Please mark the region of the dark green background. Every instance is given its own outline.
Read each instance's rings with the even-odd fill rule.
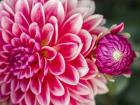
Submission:
[[[131,39],[130,39],[133,44],[135,50],[139,52],[140,52],[140,0],[95,0],[96,4],[96,13],[100,13],[104,15],[104,16],[107,20],[106,26],[110,27],[113,24],[124,22],[126,26],[125,27],[125,32],[129,32],[131,35]],[[115,83],[109,83],[110,91],[107,95],[99,96],[96,97],[97,103],[97,105],[140,105],[140,58],[136,60],[132,67],[133,73],[132,77],[130,78],[119,77],[117,78]]]

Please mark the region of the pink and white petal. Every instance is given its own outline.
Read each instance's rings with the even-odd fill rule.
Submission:
[[[50,92],[55,96],[63,96],[65,92],[64,88],[61,82],[59,82],[61,81],[56,78],[52,76],[51,77],[49,81],[48,81],[50,89]]]
[[[88,0],[80,0],[78,3],[78,7],[87,7],[89,9],[87,15],[85,16],[89,16],[92,15],[95,11],[95,5],[94,1]]]
[[[85,7],[78,7],[74,9],[67,14],[66,18],[67,18],[75,14],[80,13],[84,19],[85,17],[86,19],[87,14],[88,16],[89,8]]]
[[[21,43],[26,44],[29,42],[30,38],[30,36],[28,34],[24,33],[23,32],[20,36],[20,39]]]
[[[41,93],[41,86],[42,88],[41,84],[42,86],[41,82],[38,77],[35,77],[31,79],[30,87],[30,91],[31,90],[33,94],[37,95]]]
[[[2,30],[2,38],[5,43],[10,43],[11,39],[12,39],[12,35],[8,32],[4,30]]]
[[[25,96],[25,93],[23,92],[19,89],[15,91],[11,91],[10,98],[13,104],[18,104],[22,101]]]
[[[2,2],[3,6],[6,11],[8,11],[8,14],[9,12],[11,16],[15,16],[13,15],[15,14],[13,10],[6,2]]]
[[[10,83],[3,83],[0,88],[1,90],[1,94],[4,95],[9,95],[11,91],[10,88]]]
[[[54,31],[52,39],[50,44],[53,45],[57,44],[58,38],[59,37],[58,32],[59,27],[58,26],[58,21],[56,17],[52,16],[51,16],[49,20],[49,22],[53,25],[54,29]]]
[[[70,99],[70,94],[68,90],[66,88],[65,94],[62,96],[57,96],[51,95],[51,101],[53,105],[69,105]]]
[[[11,40],[11,45],[14,47],[19,47],[21,44],[20,39],[15,37],[12,39]]]
[[[51,42],[54,32],[54,28],[52,24],[48,23],[44,25],[42,29],[42,36],[41,37],[42,41],[42,45],[47,45]]]
[[[26,29],[28,29],[29,23],[28,21],[22,12],[16,12],[16,14],[14,16],[15,23],[16,23],[22,26]]]
[[[44,4],[44,8],[46,16],[44,17],[46,17],[46,21],[50,19],[49,18],[52,16],[54,16],[58,19],[58,23],[61,24],[62,24],[62,23],[64,20],[65,16],[64,9],[62,5],[61,1],[57,0],[52,0],[45,3],[47,4]]]
[[[24,79],[20,80],[20,81],[19,85],[20,83],[20,88],[22,92],[24,92],[28,91],[30,84],[31,80],[29,79]]]
[[[79,54],[81,50],[82,46],[82,44],[70,42],[66,43],[62,43],[57,45],[56,48],[58,51],[59,52],[61,53],[66,60],[72,60],[76,58]]]
[[[41,53],[43,57],[47,58],[46,59],[51,61],[51,60],[55,59],[55,58],[57,54],[56,50],[52,47],[46,46],[44,46],[44,48],[43,46],[41,50],[43,51]]]
[[[12,29],[13,21],[9,18],[5,16],[1,18],[1,27],[6,30],[11,30]]]
[[[39,26],[43,26],[45,23],[45,15],[43,7],[44,6],[40,3],[36,3],[34,7],[32,9],[31,14],[31,18],[32,22],[37,22]]]
[[[103,77],[97,77],[95,78],[93,79],[95,80],[91,80],[91,83],[94,89],[96,89],[97,93],[96,91],[95,95],[97,94],[101,95],[99,94],[105,94],[109,91],[106,84],[108,84],[105,82],[107,82],[105,78]]]
[[[40,35],[40,32],[38,24],[35,22],[34,22],[30,24],[28,31],[31,37],[34,38],[38,37],[39,39]]]
[[[96,28],[98,25],[102,24],[103,20],[103,16],[98,14],[90,16],[85,19],[83,24],[83,28],[89,31],[89,32]]]
[[[73,15],[66,20],[62,27],[62,32],[61,33],[62,35],[66,33],[69,33],[78,34],[82,27],[83,23],[83,18],[81,14],[75,14]]]
[[[78,71],[80,75],[80,77],[82,77],[86,75],[89,71],[88,65],[85,59],[82,54],[79,54],[77,58],[70,62],[70,64],[72,64]]]
[[[36,105],[36,99],[34,94],[29,90],[25,93],[25,97],[24,97],[26,105]]]
[[[50,105],[50,90],[48,84],[46,80],[48,79],[46,78],[45,78],[42,84],[42,86],[41,93],[38,95],[36,97],[37,100],[40,105]]]
[[[10,17],[10,15],[7,11],[3,10],[1,10],[0,13],[0,19],[4,17]]]
[[[53,61],[50,62],[49,67],[50,72],[54,75],[60,75],[65,72],[65,61],[63,57],[60,53],[58,53]],[[58,64],[58,62],[59,62],[59,63]]]
[[[22,32],[22,30],[18,24],[16,23],[14,23],[12,27],[12,33],[16,36],[20,36]]]
[[[89,59],[86,59],[87,65],[88,63],[89,72],[83,77],[81,78],[86,80],[91,79],[98,75],[98,70],[96,64],[95,66],[95,62]]]
[[[10,87],[11,91],[15,91],[19,89],[19,80],[16,78],[14,78],[11,82],[11,86]]]
[[[83,44],[82,53],[84,56],[86,52],[87,54],[88,49],[89,50],[92,43],[92,39],[93,41],[91,34],[87,31],[83,29],[79,32],[78,36],[81,38]]]
[[[59,43],[66,43],[71,42],[79,44],[82,44],[82,42],[79,36],[75,35],[77,34],[66,33],[64,36],[63,35],[61,39],[60,37]]]
[[[29,7],[28,0],[18,0],[16,3],[15,8],[15,12],[19,12],[19,11],[23,13],[26,17],[28,16],[30,11],[29,10],[30,8]]]
[[[90,33],[94,35],[100,35],[100,33],[107,34],[109,29],[105,27],[101,26],[97,26],[99,27],[96,27],[96,29],[92,30]]]
[[[71,65],[67,65],[66,67],[66,71],[61,75],[58,76],[58,79],[63,82],[70,85],[77,85],[79,81],[80,77],[79,76],[78,70],[73,66]]]
[[[67,2],[67,10],[68,12],[76,8],[79,1],[77,0],[66,0]]]
[[[85,84],[81,82],[80,82],[75,86],[68,86],[69,90],[76,94],[82,95],[86,95],[91,94],[90,88]]]

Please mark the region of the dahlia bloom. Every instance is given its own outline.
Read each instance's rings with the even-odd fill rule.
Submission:
[[[99,33],[104,32],[107,30],[103,25],[105,22],[102,15],[96,14],[92,15],[94,12],[94,2],[89,0],[23,0],[3,0],[0,4],[0,102],[6,102],[11,105],[89,105],[94,103],[94,96],[97,94],[102,94],[107,92],[108,90],[106,86],[107,81],[98,71],[94,61],[88,58],[89,53],[91,52],[95,44],[96,37]]]
[[[112,27],[111,31],[103,36],[104,37],[101,37],[97,43],[97,44],[94,54],[95,52],[96,60],[96,64],[100,72],[103,73],[111,75],[123,75],[130,76],[132,72],[130,69],[131,64],[133,63],[134,59],[136,56],[136,54],[128,40],[128,37],[124,34],[120,32],[122,32],[124,28],[124,24],[122,23],[114,27]]]

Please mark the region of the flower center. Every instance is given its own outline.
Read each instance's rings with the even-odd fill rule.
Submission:
[[[122,57],[122,52],[117,50],[113,52],[113,56],[112,54],[114,60],[119,61]]]

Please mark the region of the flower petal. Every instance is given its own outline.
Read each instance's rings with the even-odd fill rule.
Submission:
[[[29,7],[28,0],[19,0],[16,2],[15,9],[16,13],[18,11],[22,12],[26,17],[29,15]]]
[[[40,105],[50,105],[50,92],[48,84],[46,80],[48,79],[46,78],[45,78],[42,84],[41,94],[40,92],[40,94],[36,96],[37,100]]]
[[[35,96],[30,90],[26,92],[25,97],[25,101],[26,105],[36,105],[36,101]]]
[[[46,16],[46,20],[49,20],[50,16],[55,16],[58,20],[58,21],[60,25],[63,21],[65,17],[64,10],[64,9],[61,2],[58,0],[53,0],[46,2],[46,4],[44,6]]]
[[[66,67],[66,71],[61,75],[58,76],[59,79],[65,83],[71,85],[77,85],[79,81],[79,77],[80,79],[79,75],[78,70],[74,67],[71,65],[67,65]]]
[[[47,24],[43,26],[42,31],[42,38],[41,36],[42,40],[42,46],[45,45],[49,44],[52,39],[54,32],[54,28],[52,24],[48,23]]]
[[[29,89],[30,83],[30,79],[24,79],[20,80],[20,87],[23,92],[25,92]]]
[[[59,75],[65,72],[65,61],[63,57],[60,53],[58,53],[55,58],[49,65],[49,69],[51,73],[55,75]],[[58,62],[59,62],[59,63],[58,64]]]
[[[11,34],[8,32],[3,30],[2,33],[2,38],[5,43],[10,43],[10,42],[12,38]]]
[[[43,56],[44,57],[48,60],[52,60],[56,57],[57,53],[55,49],[53,47],[45,46],[43,47],[42,48],[42,52],[41,53]]]
[[[32,9],[31,14],[31,18],[32,22],[37,22],[39,26],[41,26],[45,24],[45,15],[43,7],[41,3],[36,3],[34,7]]]
[[[10,96],[12,103],[16,104],[20,103],[23,99],[25,95],[24,92],[23,92],[19,89],[16,91],[11,91],[11,98]]]
[[[76,94],[83,95],[87,95],[91,93],[91,92],[88,86],[85,86],[87,85],[81,82],[80,82],[75,86],[69,86],[69,90]]]
[[[29,24],[29,23],[26,18],[23,14],[22,12],[16,12],[16,15],[15,13],[14,18],[15,22],[19,24],[20,25],[22,25],[26,30],[28,28]]]
[[[82,18],[81,14],[75,14],[73,15],[66,20],[62,27],[62,31],[63,30],[61,33],[62,35],[66,33],[70,33],[77,34],[80,30],[82,27],[83,22],[83,18]]]
[[[62,96],[55,96],[51,95],[51,101],[53,104],[54,105],[69,105],[70,99],[70,92],[69,94],[68,90],[66,90],[64,95]]]
[[[83,31],[82,29],[78,35],[81,39],[83,44],[82,53],[84,55],[87,53],[91,46],[92,42],[92,38],[91,34],[87,31],[83,29]]]
[[[72,64],[78,71],[80,75],[80,77],[82,77],[86,75],[88,73],[89,69],[86,61],[82,54],[79,54],[77,58],[70,62],[70,64]]]
[[[65,92],[64,88],[60,81],[56,78],[52,76],[50,78],[49,76],[49,80],[48,84],[49,82],[50,92],[55,96],[63,96]]]
[[[72,60],[77,57],[80,52],[78,51],[81,50],[81,45],[80,45],[77,43],[67,42],[69,43],[62,43],[57,45],[56,47],[58,50],[58,52],[60,52],[66,60]]]
[[[103,16],[101,15],[95,14],[97,15],[93,15],[88,17],[84,20],[83,28],[89,31],[91,31],[103,22]]]
[[[40,94],[41,90],[41,82],[38,77],[35,77],[31,79],[31,81],[30,88],[33,93],[33,94],[37,95]]]
[[[11,30],[12,29],[13,21],[9,18],[5,16],[3,18],[2,16],[1,23],[1,27],[6,30]]]

